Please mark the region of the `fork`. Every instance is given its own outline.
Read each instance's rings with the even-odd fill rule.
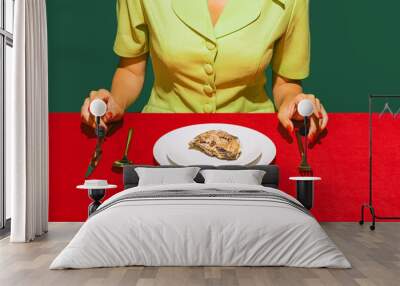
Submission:
[[[305,143],[306,148],[304,148],[303,142],[302,135],[299,128],[296,128],[295,131],[298,147],[301,157],[301,161],[298,167],[299,172],[301,176],[311,176],[313,175],[313,171],[311,167],[308,163],[307,160],[307,135],[304,131]],[[305,126],[305,132],[307,129]]]

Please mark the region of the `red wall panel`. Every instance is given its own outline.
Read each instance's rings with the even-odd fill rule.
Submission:
[[[368,113],[336,113],[331,115],[327,135],[309,152],[310,162],[316,175],[322,177],[322,181],[316,183],[315,206],[313,213],[319,221],[359,221],[360,204],[368,199]],[[107,138],[103,146],[103,158],[91,178],[107,179],[111,183],[119,184],[119,189],[108,192],[107,197],[122,189],[122,174],[111,167],[113,161],[121,158],[124,148],[128,129],[133,126],[134,132],[129,157],[137,164],[155,164],[152,153],[153,145],[160,136],[178,127],[201,123],[228,123],[241,125],[255,129],[269,136],[277,145],[277,155],[275,163],[280,166],[281,174],[280,189],[294,195],[294,183],[288,180],[289,176],[296,175],[300,158],[295,141],[281,134],[275,114],[153,114],[127,113],[122,124],[113,135]],[[83,183],[86,169],[95,146],[95,138],[88,136],[81,127],[79,113],[50,113],[50,174],[49,217],[50,221],[84,221],[87,217],[87,207],[90,202],[86,191],[78,190],[74,186]],[[374,182],[376,205],[380,215],[393,215],[400,207],[400,192],[398,180],[391,179],[400,174],[400,168],[395,169],[396,163],[400,161],[400,150],[395,143],[400,141],[399,120],[388,118],[379,122],[377,129],[384,134],[389,134],[390,138],[381,135],[376,141],[376,146],[385,146],[385,148],[376,148],[376,178]]]

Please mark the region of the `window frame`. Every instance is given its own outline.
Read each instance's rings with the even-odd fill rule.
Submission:
[[[0,11],[1,15],[0,26],[0,95],[0,237],[9,232],[10,224],[10,220],[6,218],[6,201],[5,178],[5,131],[5,104],[6,82],[6,46],[13,48],[13,34],[6,30],[6,24],[7,18],[6,11],[6,1],[12,1],[13,8],[12,10],[14,14],[15,0],[0,0]],[[12,17],[15,15],[10,16]]]

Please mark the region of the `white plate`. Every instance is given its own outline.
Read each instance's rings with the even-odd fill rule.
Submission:
[[[271,163],[275,157],[276,153],[276,148],[273,142],[266,136],[259,132],[249,128],[237,125],[212,123],[210,124],[204,124],[192,125],[176,129],[160,137],[153,147],[153,154],[155,158],[160,165],[199,165],[203,164],[207,165],[262,165]],[[243,154],[236,160],[231,161],[223,160],[208,156],[198,151],[188,149],[188,145],[189,141],[199,134],[209,130],[223,130],[238,137],[241,143]]]
[[[234,160],[224,160],[214,157],[209,156],[198,150],[192,149],[189,148],[189,142],[198,135],[204,132],[211,130],[207,126],[201,125],[197,125],[190,128],[185,128],[177,130],[174,134],[174,142],[170,146],[167,155],[168,159],[177,165],[190,165],[194,162],[199,165],[248,165],[250,164],[260,157],[261,153],[258,142],[253,140],[249,131],[240,131],[230,126],[214,130],[223,130],[238,138],[240,142],[241,153],[238,159]]]

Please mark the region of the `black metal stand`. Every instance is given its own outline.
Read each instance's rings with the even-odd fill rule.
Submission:
[[[303,204],[306,209],[311,210],[313,206],[314,200],[314,181],[307,181],[301,180],[303,181],[298,180],[300,181],[296,181],[297,200]]]
[[[376,215],[375,210],[373,206],[373,187],[372,182],[373,184],[372,176],[373,166],[372,161],[373,163],[373,154],[372,149],[373,143],[372,136],[373,132],[372,121],[372,113],[373,115],[372,106],[372,100],[375,98],[400,98],[400,95],[370,95],[369,98],[369,202],[362,205],[361,208],[361,218],[359,222],[360,226],[364,224],[364,212],[365,208],[369,209],[372,217],[372,223],[370,226],[370,230],[375,230],[376,221],[377,219],[382,220],[400,220],[400,217],[394,216],[385,217]]]
[[[89,189],[88,192],[89,196],[92,200],[93,202],[89,205],[88,209],[88,213],[89,217],[93,212],[95,212],[97,209],[101,204],[100,200],[101,201],[104,198],[106,190],[104,189]]]

